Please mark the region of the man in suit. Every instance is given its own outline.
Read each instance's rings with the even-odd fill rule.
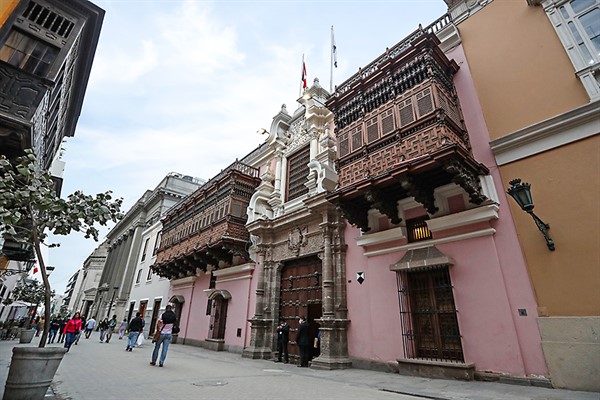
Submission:
[[[289,340],[289,332],[290,328],[283,318],[279,318],[279,324],[277,327],[277,342],[278,360],[275,362],[282,362],[282,355],[285,355],[285,363],[289,362],[288,344]]]
[[[308,363],[310,355],[309,325],[306,321],[304,317],[299,317],[299,325],[297,330],[296,341],[299,348],[300,358],[300,363],[297,367],[308,367]]]

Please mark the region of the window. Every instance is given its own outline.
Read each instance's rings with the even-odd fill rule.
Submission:
[[[464,362],[461,339],[448,266],[438,266],[427,270],[403,272],[398,273],[398,282],[403,343],[406,358],[459,362]]]
[[[152,268],[149,268],[147,278],[146,280],[149,281],[153,278],[152,277],[153,272]]]
[[[600,99],[600,75],[598,71],[600,67],[600,0],[549,0],[550,4],[543,6],[576,70],[579,77],[592,100]]]
[[[143,249],[141,260],[143,262],[145,260],[147,252],[147,250],[150,238],[146,238]]]
[[[414,219],[408,220],[406,221],[407,229],[407,238],[409,243],[423,240],[432,239],[432,234],[428,227],[426,222],[429,218],[428,216],[425,216]]]
[[[600,61],[600,0],[572,0],[559,7],[560,14],[567,23],[568,28],[575,41],[576,44],[580,51],[585,63],[591,65]]]
[[[162,236],[162,232],[159,232],[156,238],[152,255],[155,256],[157,253],[159,249],[161,238]]]
[[[310,146],[305,147],[288,158],[287,194],[287,202],[308,193],[308,187],[305,186],[309,171],[308,164],[310,160]]]
[[[136,277],[136,284],[139,284],[141,280],[142,270],[143,269],[139,269]]]
[[[43,77],[47,74],[60,50],[40,40],[14,29],[9,35],[6,41],[0,49],[0,60],[4,61],[27,72]]]

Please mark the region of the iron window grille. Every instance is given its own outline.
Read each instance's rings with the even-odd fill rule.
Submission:
[[[432,239],[432,234],[428,227],[426,222],[429,218],[428,216],[425,216],[414,219],[408,220],[406,221],[407,229],[407,238],[409,243],[423,240]]]
[[[462,363],[464,358],[459,327],[448,266],[436,266],[428,269],[415,271],[401,271],[397,275],[403,345],[405,357],[409,359],[416,359]]]

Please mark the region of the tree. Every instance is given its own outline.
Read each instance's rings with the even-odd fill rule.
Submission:
[[[1,155],[0,160],[0,227],[4,228],[3,236],[22,243],[32,245],[40,267],[44,288],[45,318],[44,331],[38,347],[45,347],[50,323],[50,303],[52,293],[41,249],[42,244],[53,248],[59,244],[49,244],[45,242],[49,233],[56,235],[67,235],[74,231],[81,232],[87,237],[98,241],[99,232],[94,224],[105,225],[111,221],[116,222],[123,217],[120,211],[122,199],[113,200],[111,190],[94,196],[86,195],[80,191],[76,191],[65,199],[60,198],[56,193],[53,180],[46,171],[36,171],[36,158],[33,150],[27,149],[24,156],[16,158],[13,162]]]

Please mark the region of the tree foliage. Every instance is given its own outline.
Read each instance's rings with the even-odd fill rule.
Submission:
[[[48,330],[49,320],[51,291],[41,250],[41,245],[48,245],[45,241],[50,233],[57,235],[67,235],[74,231],[83,233],[86,238],[92,238],[97,241],[99,234],[96,224],[105,225],[110,221],[116,222],[123,217],[120,211],[123,199],[113,199],[111,190],[92,196],[76,191],[65,199],[60,198],[56,193],[54,182],[48,173],[37,168],[36,157],[32,149],[27,149],[23,157],[19,157],[12,161],[0,156],[0,226],[5,237],[26,244],[33,245],[42,275],[44,288],[44,301],[46,308],[46,322],[39,346],[44,348]]]
[[[4,300],[4,304],[8,305],[15,301],[19,301],[32,304],[33,305],[38,305],[44,301],[45,297],[45,286],[40,282],[36,280],[25,280],[22,284],[18,285],[14,288],[12,292],[12,296]],[[51,293],[51,297],[54,297],[55,292],[52,289]]]

